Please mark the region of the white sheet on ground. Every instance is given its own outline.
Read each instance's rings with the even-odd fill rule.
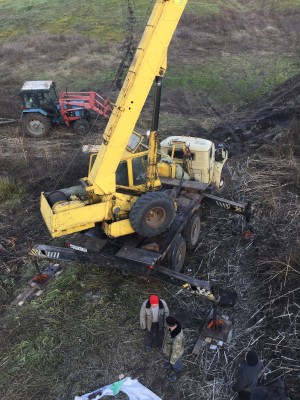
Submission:
[[[130,400],[163,400],[143,385],[136,379],[132,379],[128,377],[119,381],[113,383],[113,384],[105,386],[94,391],[83,395],[84,396],[76,396],[74,400],[98,400],[105,396],[115,396],[121,391],[127,394]]]

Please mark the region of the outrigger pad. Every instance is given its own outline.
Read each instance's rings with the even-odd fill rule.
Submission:
[[[218,305],[223,306],[230,306],[230,307],[234,306],[237,300],[237,292],[233,289],[219,289],[219,300]]]

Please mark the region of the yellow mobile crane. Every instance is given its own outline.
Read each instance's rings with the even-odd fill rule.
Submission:
[[[149,142],[149,150],[141,153],[138,150],[141,138],[135,134],[130,142],[129,140],[156,76],[159,86],[166,69],[167,50],[172,37],[186,4],[188,0],[157,0],[135,55],[107,126],[103,135],[103,142],[87,177],[82,179],[82,185],[47,194],[41,193],[41,211],[52,237],[57,237],[94,227],[96,223],[102,222],[103,231],[109,236],[117,237],[135,232],[152,236],[160,233],[168,227],[175,217],[175,204],[172,199],[158,190],[161,186],[161,182],[158,176],[156,163],[158,140],[156,131],[152,129]],[[148,216],[142,216],[140,204],[149,203],[153,205],[152,209],[145,211]],[[140,229],[136,220],[146,218],[147,224],[150,229],[146,230]],[[144,168],[146,163],[146,175],[144,179],[140,176],[140,168]],[[175,163],[171,167],[174,176]]]
[[[216,148],[210,140],[181,136],[172,136],[161,142],[161,147],[159,151],[158,125],[162,78],[165,74],[168,46],[188,0],[157,0],[144,32],[104,133],[103,140],[98,152],[91,155],[88,176],[79,180],[82,184],[48,193],[41,193],[41,213],[53,238],[88,230],[99,226],[106,236],[99,239],[80,234],[74,234],[68,244],[72,251],[68,254],[59,248],[51,248],[45,246],[35,247],[41,254],[52,258],[81,259],[91,250],[93,261],[99,261],[99,255],[112,254],[122,260],[122,268],[134,269],[134,265],[154,266],[167,260],[168,267],[180,273],[184,262],[186,247],[192,250],[197,244],[200,231],[200,222],[199,211],[204,203],[211,203],[248,217],[250,209],[249,204],[237,203],[212,195],[212,190],[221,191],[226,183],[226,177],[223,168],[228,156],[227,151],[223,146]],[[155,80],[154,104],[151,130],[147,147],[142,143],[144,137],[134,132],[135,125],[152,86]],[[109,243],[113,244],[115,251],[108,253]]]

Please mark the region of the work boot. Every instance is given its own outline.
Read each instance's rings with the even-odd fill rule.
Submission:
[[[172,382],[178,381],[176,380],[178,379],[176,373],[173,373],[169,375],[168,379]]]

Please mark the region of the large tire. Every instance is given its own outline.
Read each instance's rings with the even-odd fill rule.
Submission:
[[[51,129],[51,122],[49,118],[49,117],[42,115],[44,114],[36,113],[24,113],[22,119],[22,126],[24,131],[26,135],[31,137],[38,138],[44,137],[48,135],[50,133]]]
[[[198,242],[201,229],[201,224],[199,212],[195,212],[190,218],[187,223],[184,229],[182,234],[186,241],[186,245],[189,250],[191,250],[195,248]]]
[[[130,212],[129,218],[132,226],[135,231],[142,236],[150,237],[158,235],[165,231],[174,220],[176,212],[172,199],[164,193],[158,192],[149,192],[142,195],[134,204]]]
[[[186,242],[184,238],[180,235],[178,235],[170,249],[167,254],[168,267],[176,272],[180,272],[182,271],[185,259],[186,251]]]
[[[81,118],[81,119],[76,120],[73,125],[74,132],[77,134],[79,134],[84,135],[88,133],[90,129],[90,123],[85,119]]]
[[[89,122],[91,121],[92,117],[91,113],[88,109],[84,109],[83,116],[83,118]]]
[[[229,185],[231,181],[231,175],[229,170],[226,164],[225,164],[222,169],[221,175],[220,178],[220,185],[218,189],[216,191],[217,193],[221,193],[225,192]]]

